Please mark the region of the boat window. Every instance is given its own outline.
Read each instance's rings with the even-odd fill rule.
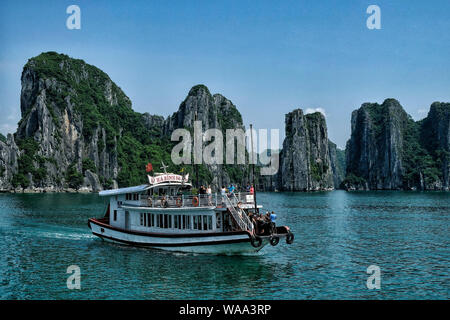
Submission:
[[[193,229],[196,229],[194,230],[198,229],[197,226],[197,216],[193,216]]]
[[[177,215],[178,224],[178,228],[181,229],[182,229],[182,217],[181,215]]]
[[[190,216],[186,216],[186,229],[191,229],[191,221]]]
[[[204,215],[203,218],[203,230],[208,230],[208,227],[207,222],[208,216]]]
[[[164,228],[168,228],[168,215],[166,214],[164,214]]]
[[[144,212],[143,215],[142,213],[144,220],[143,218],[144,222],[144,226],[147,226],[147,218],[146,220],[147,216]]]
[[[177,215],[174,215],[174,228],[178,228],[178,222]]]
[[[156,215],[156,225],[159,229],[160,225],[160,221],[159,216],[161,215],[157,214]]]
[[[197,216],[197,228],[198,230],[202,230],[202,216]]]
[[[114,210],[113,219],[115,221],[117,221],[117,210]]]
[[[139,200],[139,194],[135,193],[137,194],[133,194],[133,200]]]
[[[144,214],[142,213],[140,213],[140,225],[144,225]]]
[[[183,215],[183,229],[186,229],[186,217],[187,216]]]
[[[212,230],[212,216],[208,216],[208,230]]]

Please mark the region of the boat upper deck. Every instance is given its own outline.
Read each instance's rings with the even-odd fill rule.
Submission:
[[[250,209],[254,207],[253,194],[247,193],[238,193],[223,195],[215,193],[213,194],[207,194],[187,195],[183,194],[177,195],[163,195],[133,194],[126,194],[125,201],[121,202],[121,207],[132,209],[146,209],[150,208],[157,209],[197,209],[201,208],[210,209],[221,209],[226,210],[226,203],[227,198],[234,206],[238,206],[243,209]],[[263,206],[258,205],[258,209]]]

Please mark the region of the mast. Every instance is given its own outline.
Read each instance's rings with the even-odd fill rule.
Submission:
[[[198,164],[197,166],[194,162],[194,168],[196,176],[196,188],[199,188],[199,181]],[[195,121],[199,120],[198,119],[197,112],[197,110],[195,110],[194,117],[194,127],[195,125]]]
[[[256,192],[255,173],[255,162],[253,148],[253,133],[252,124],[250,124],[251,145],[251,151],[253,163],[252,169],[253,185],[254,195],[253,193],[254,199],[254,201],[255,213],[258,213],[256,198]]]

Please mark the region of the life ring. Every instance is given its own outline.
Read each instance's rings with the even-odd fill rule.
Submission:
[[[182,200],[180,197],[176,199],[176,203],[177,207],[181,207],[182,205]]]
[[[294,240],[294,234],[290,232],[289,232],[287,236],[286,237],[286,243],[288,244],[292,244]]]
[[[262,244],[262,239],[259,237],[251,237],[251,245],[256,248],[259,248]]]
[[[193,197],[192,201],[192,205],[195,207],[197,207],[199,205],[199,201],[198,197],[194,196],[196,197]]]
[[[279,242],[279,237],[271,237],[270,239],[270,243],[272,246],[276,246]]]

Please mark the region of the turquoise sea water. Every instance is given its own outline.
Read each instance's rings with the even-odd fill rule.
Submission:
[[[0,299],[448,299],[450,295],[450,222],[450,194],[439,192],[352,192],[336,191],[316,193],[257,193],[259,202],[278,213],[278,223],[290,226],[296,237],[293,245],[286,245],[282,240],[277,247],[266,246],[258,256],[221,256],[185,254],[129,247],[106,243],[91,235],[86,220],[93,216],[101,216],[105,209],[104,201],[96,195],[68,194],[0,194]],[[368,290],[366,286],[368,276],[366,272],[368,265],[378,265],[381,270],[381,290]],[[81,290],[67,290],[67,267],[71,265],[78,265],[81,270]]]

